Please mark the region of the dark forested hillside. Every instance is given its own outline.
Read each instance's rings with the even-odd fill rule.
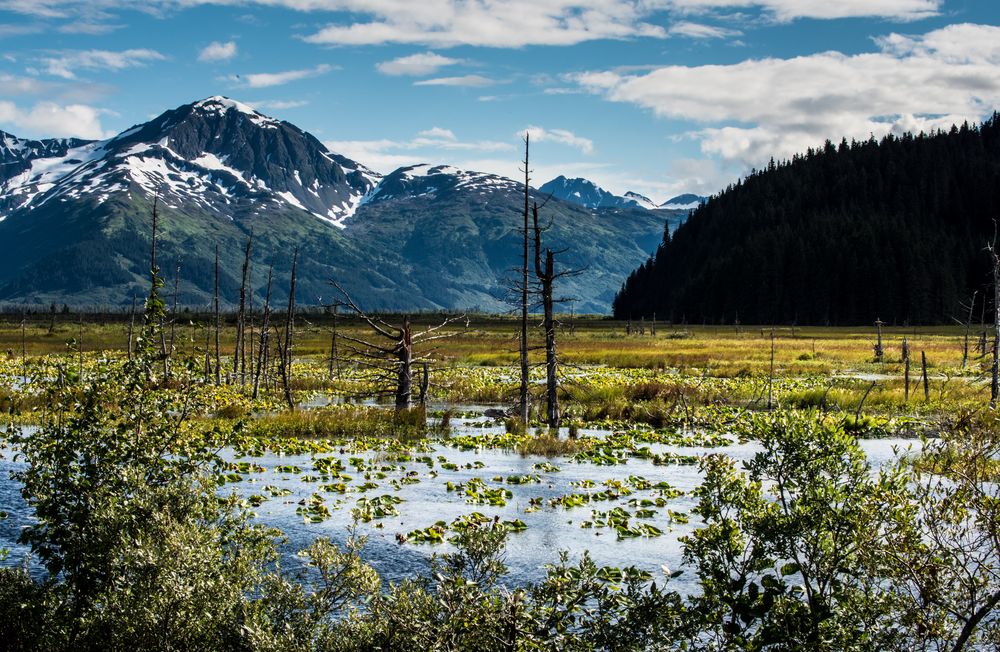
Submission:
[[[890,323],[941,323],[961,313],[960,305],[978,290],[975,313],[978,318],[991,280],[989,258],[983,249],[994,236],[994,220],[1000,219],[1000,115],[996,114],[982,125],[954,127],[946,134],[895,137],[827,146],[755,172],[698,208],[687,222],[666,238],[653,257],[632,273],[615,299],[614,312],[620,318],[656,315],[673,321],[704,322],[848,324],[870,323],[877,318]]]

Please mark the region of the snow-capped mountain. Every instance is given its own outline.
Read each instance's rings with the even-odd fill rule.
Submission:
[[[480,196],[499,190],[509,192],[523,192],[523,186],[511,179],[492,174],[461,170],[452,166],[423,164],[399,168],[382,179],[366,200],[372,202],[379,202],[397,199],[439,195],[450,192],[461,191]]]
[[[229,217],[242,210],[263,211],[282,205],[301,209],[341,228],[376,185],[380,176],[357,163],[327,150],[317,139],[288,123],[272,119],[239,102],[218,96],[168,111],[105,141],[23,141],[4,135],[0,152],[4,166],[0,175],[0,220],[21,208],[34,209],[50,201],[73,200],[91,196],[101,203],[114,193],[140,190],[147,196],[159,195],[166,205],[192,204]]]
[[[708,197],[687,193],[669,199],[658,207],[668,210],[692,210],[708,201]]]
[[[668,200],[660,205],[643,195],[628,190],[622,197],[600,187],[592,181],[582,178],[568,179],[562,175],[542,185],[539,189],[541,192],[563,200],[593,209],[600,208],[639,208],[651,210],[690,211],[705,202],[707,198],[692,194],[684,194]]]
[[[652,210],[658,208],[655,202],[643,195],[628,190],[623,197],[624,199],[632,202],[635,206],[649,210]]]
[[[539,187],[539,191],[557,198],[592,209],[601,208],[613,208],[624,207],[631,202],[608,191],[598,186],[593,182],[583,178],[577,178],[569,179],[561,175]]]
[[[524,201],[524,184],[504,177],[441,165],[411,165],[382,176],[328,149],[312,135],[233,100],[218,96],[178,107],[107,140],[25,140],[0,132],[0,302],[120,305],[147,291],[150,222],[154,197],[160,200],[159,256],[165,269],[180,267],[180,303],[201,306],[213,296],[216,250],[220,260],[219,289],[232,301],[247,239],[253,232],[254,269],[250,270],[253,295],[263,298],[267,267],[274,266],[273,298],[280,297],[287,281],[293,251],[299,251],[297,293],[301,303],[320,303],[331,297],[330,280],[341,282],[361,304],[374,309],[503,309],[504,278],[521,254],[520,224]],[[561,290],[574,299],[578,312],[607,312],[622,279],[657,247],[664,229],[664,212],[637,209],[649,200],[633,195],[618,198],[594,187],[609,198],[592,208],[530,189],[532,201],[545,202],[546,243],[562,252],[558,264],[587,272],[567,279]]]

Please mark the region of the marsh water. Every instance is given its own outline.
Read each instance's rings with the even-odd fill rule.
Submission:
[[[663,568],[683,570],[680,538],[700,525],[692,511],[697,499],[691,494],[701,481],[698,465],[655,465],[650,460],[630,458],[626,463],[606,466],[563,458],[543,458],[494,449],[460,450],[442,440],[429,452],[414,453],[413,458],[428,456],[435,462],[385,462],[384,454],[376,451],[314,454],[241,456],[235,450],[222,451],[228,461],[253,463],[254,470],[239,473],[242,479],[224,486],[246,497],[274,495],[252,509],[261,522],[281,529],[288,541],[283,545],[287,567],[301,563],[294,553],[320,535],[341,543],[347,538],[358,499],[392,495],[402,499],[396,506],[399,514],[358,524],[358,533],[368,537],[363,557],[389,582],[426,573],[432,554],[450,551],[449,543],[400,543],[399,538],[443,520],[446,524],[473,512],[505,521],[521,520],[527,528],[509,535],[506,559],[512,584],[540,580],[547,564],[557,563],[560,551],[567,551],[574,561],[587,550],[600,566],[635,566],[662,577]],[[11,552],[0,564],[20,564],[28,551],[16,539],[31,517],[10,474],[23,467],[10,448],[0,449],[0,509],[9,515],[0,521],[0,546]],[[633,489],[630,495],[569,508],[549,505],[550,500],[569,494],[601,492],[605,481],[614,480],[635,484],[638,476],[653,484],[665,482],[682,493],[638,518],[628,500],[656,499],[657,489]],[[633,523],[647,523],[662,531],[660,536],[620,538],[614,528],[586,526],[595,520],[594,510],[607,511],[617,507],[630,511]],[[897,439],[860,440],[874,470],[919,445],[918,441]],[[490,488],[502,487],[512,493],[504,505],[470,504],[462,490],[448,490],[446,483],[457,485],[480,477]],[[701,456],[710,453],[724,453],[738,461],[749,460],[760,448],[753,442],[714,448],[651,445],[652,452]],[[339,458],[351,479],[343,492],[322,490],[316,461],[322,458]],[[331,515],[314,523],[300,513],[302,504],[315,494],[321,494]],[[455,420],[454,433],[480,434],[501,429],[476,427],[468,420]],[[385,473],[364,490],[364,473],[356,470],[361,467]],[[538,480],[525,484],[506,483],[508,476],[537,476]],[[685,572],[674,586],[683,590],[695,579]],[[670,512],[691,516],[687,524],[670,517]]]

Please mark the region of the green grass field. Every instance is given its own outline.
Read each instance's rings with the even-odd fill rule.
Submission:
[[[708,409],[753,410],[772,408],[815,409],[848,415],[931,419],[988,405],[991,356],[978,354],[979,328],[970,333],[968,357],[963,367],[964,329],[957,327],[883,327],[883,360],[874,359],[875,328],[779,327],[772,332],[771,327],[676,326],[644,324],[645,334],[626,334],[625,323],[593,318],[565,319],[557,337],[562,367],[561,393],[565,416],[578,422],[630,421],[662,426],[699,423],[697,413]],[[511,319],[480,317],[451,328],[452,337],[435,342],[430,400],[452,404],[513,404],[516,396],[517,322]],[[100,352],[122,356],[128,345],[128,321],[67,316],[40,315],[36,320],[0,322],[0,348],[3,370],[9,378],[24,372],[22,368],[63,356],[90,361]],[[292,385],[300,402],[319,395],[373,396],[375,387],[364,371],[345,363],[330,377],[330,355],[333,326],[328,314],[302,314],[296,320]],[[182,315],[173,326],[174,357],[203,361],[207,350],[214,358],[214,334],[209,317]],[[255,410],[245,399],[249,389],[237,379],[224,395],[231,405],[225,412]],[[220,335],[223,369],[229,369],[236,329],[228,318]],[[533,374],[541,382],[541,333],[534,320],[531,325]],[[367,338],[366,326],[340,317],[337,334]],[[905,365],[901,359],[904,337],[911,355],[909,392],[904,381]],[[436,316],[418,316],[417,331],[437,321]],[[927,393],[921,373],[921,353],[927,360]],[[241,408],[231,407],[239,397]]]

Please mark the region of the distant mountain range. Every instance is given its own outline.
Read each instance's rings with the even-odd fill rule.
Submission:
[[[235,301],[243,247],[252,230],[254,238],[252,288],[257,302],[263,295],[269,264],[276,270],[275,298],[284,294],[293,250],[299,250],[298,301],[317,304],[332,299],[330,280],[337,280],[370,309],[428,310],[455,309],[502,310],[505,283],[518,260],[524,185],[501,176],[430,165],[404,167],[384,176],[326,148],[318,139],[287,122],[270,118],[241,103],[222,97],[214,97],[173,109],[107,140],[24,140],[0,131],[0,302],[45,304],[59,302],[92,305],[121,305],[147,290],[150,220],[153,197],[159,197],[161,217],[160,263],[169,278],[179,266],[181,304],[205,305],[213,288],[215,247],[219,249],[223,300]],[[554,249],[565,249],[561,263],[587,271],[566,281],[560,291],[574,300],[577,312],[606,312],[625,276],[657,247],[667,221],[676,226],[691,210],[678,198],[658,207],[634,192],[618,198],[581,179],[598,197],[595,205],[546,190],[559,179],[529,192],[539,203],[553,195],[543,211],[553,226],[546,236]]]
[[[591,181],[583,178],[568,179],[564,176],[559,176],[538,188],[539,192],[592,209],[603,208],[641,208],[649,210],[684,210],[689,211],[706,202],[708,198],[692,194],[685,194],[669,199],[661,204],[657,204],[647,197],[638,193],[629,191],[622,196],[616,195],[598,186]]]

